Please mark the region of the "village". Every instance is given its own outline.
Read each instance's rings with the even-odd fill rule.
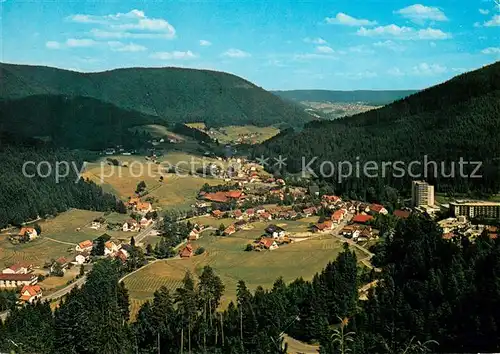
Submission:
[[[312,182],[306,186],[288,185],[285,179],[271,175],[259,164],[240,158],[229,158],[207,165],[212,179],[221,183],[206,184],[199,190],[190,212],[175,222],[189,223],[192,227],[174,248],[175,254],[167,256],[176,259],[188,259],[203,254],[206,250],[198,244],[204,237],[237,238],[244,234],[240,252],[267,252],[289,247],[294,243],[311,241],[329,237],[354,246],[368,256],[362,263],[368,266],[372,254],[369,249],[378,242],[382,235],[377,220],[388,218],[395,220],[408,218],[413,213],[426,213],[431,215],[443,207],[434,204],[433,187],[419,182],[414,183],[411,205],[391,212],[381,204],[345,199],[333,194],[321,194],[319,187]],[[158,216],[160,209],[139,187],[134,194],[128,197],[126,202],[128,217],[119,222],[100,217],[75,231],[81,232],[83,227],[104,234],[78,242],[65,256],[47,259],[42,270],[28,262],[18,262],[8,265],[0,275],[0,289],[18,289],[18,306],[44,297],[44,280],[50,277],[62,276],[71,269],[82,268],[79,274],[73,270],[74,278],[69,280],[68,285],[84,276],[85,272],[91,269],[93,262],[101,258],[114,258],[125,264],[130,256],[130,248],[138,246],[145,250],[147,238],[157,234],[161,241],[162,236],[159,232],[163,217]],[[473,238],[485,234],[492,239],[498,237],[498,230],[495,226],[475,225],[456,207],[448,218],[437,221],[443,230],[443,239],[453,239],[460,234]],[[34,226],[24,226],[8,238],[12,244],[28,244],[44,238],[43,231]],[[112,237],[106,234],[115,232],[131,235],[127,239]],[[157,156],[152,154],[146,158],[153,163],[157,162]],[[149,257],[155,257],[148,251]]]

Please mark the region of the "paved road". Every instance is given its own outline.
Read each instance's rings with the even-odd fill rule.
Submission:
[[[57,291],[51,294],[42,297],[41,301],[48,301],[50,302],[58,299],[64,296],[69,293],[72,289],[76,287],[80,287],[82,285],[86,282],[86,275],[84,275],[84,276],[78,279],[64,288]],[[2,321],[6,321],[5,320],[10,312],[11,311],[5,311],[0,313],[0,318]]]
[[[136,244],[141,243],[144,238],[149,235],[150,235],[151,231],[153,231],[154,228],[157,223],[158,222],[153,222],[152,224],[142,231],[135,235],[134,234],[134,239],[136,243]]]

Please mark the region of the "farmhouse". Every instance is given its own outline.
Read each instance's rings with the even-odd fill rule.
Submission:
[[[188,240],[195,240],[199,239],[199,231],[195,228],[193,228],[188,236]]]
[[[234,225],[231,225],[227,227],[224,231],[224,235],[228,236],[236,232],[236,229]]]
[[[30,241],[37,237],[38,235],[37,231],[33,228],[29,227],[22,227],[19,232],[18,235],[19,236],[28,236]]]
[[[101,224],[100,222],[95,220],[96,221],[92,221],[90,228],[97,230],[97,229],[101,228]]]
[[[238,220],[241,220],[243,217],[243,212],[239,209],[238,209],[233,212],[233,217]]]
[[[140,223],[140,227],[142,228],[146,228],[152,224],[153,222],[153,220],[151,219],[147,219],[146,217],[142,217],[144,218],[141,218]]]
[[[36,285],[24,285],[20,293],[19,301],[22,303],[32,303],[42,297],[42,290],[40,286]]]
[[[229,200],[228,199],[225,192],[217,192],[215,193],[207,193],[203,195],[203,198],[206,200],[213,202],[221,203],[225,203]]]
[[[247,209],[245,212],[245,213],[247,216],[248,217],[253,217],[255,215],[255,211],[252,207],[251,209]]]
[[[81,242],[75,248],[77,252],[80,252],[91,251],[93,247],[93,242],[90,240],[86,240]]]
[[[188,258],[192,256],[193,254],[193,249],[191,244],[189,243],[181,250],[180,255],[181,258]]]
[[[277,249],[279,247],[276,241],[272,238],[267,238],[263,237],[260,241],[259,243],[263,248],[271,250]]]
[[[142,214],[146,214],[151,211],[153,210],[151,203],[147,202],[139,202],[135,205],[135,209],[138,213]]]
[[[276,225],[272,224],[267,227],[266,227],[265,231],[266,233],[274,238],[277,238],[285,236],[286,233],[284,229]]]
[[[26,274],[30,273],[33,269],[33,268],[32,264],[19,262],[19,263],[14,264],[7,268],[3,270],[2,269],[2,274]]]
[[[115,258],[121,260],[124,264],[128,258],[129,254],[128,253],[125,249],[121,248],[121,250],[120,248],[116,254],[115,253]]]
[[[58,264],[62,270],[63,272],[69,267],[69,263],[70,263],[65,257],[61,257],[57,259],[56,259],[52,265],[51,266],[50,271],[51,273],[54,272],[56,264]]]
[[[104,245],[104,255],[106,256],[111,255],[118,251],[118,247],[115,243],[111,241],[107,241]]]
[[[211,211],[213,212],[211,213],[213,217],[218,218],[219,218],[223,217],[224,213],[222,211],[218,210],[213,210],[215,211]]]
[[[125,232],[132,232],[137,231],[139,230],[139,226],[136,220],[132,219],[129,219],[123,224],[122,229]]]
[[[77,254],[73,263],[75,263],[78,265],[80,265],[86,263],[90,258],[90,254],[87,252],[84,252]]]
[[[38,279],[36,275],[28,273],[29,274],[0,274],[0,288],[15,288],[26,285],[33,285],[37,283]]]
[[[327,220],[325,221],[317,224],[313,226],[313,232],[326,232],[332,230],[334,225],[332,221],[331,220]]]

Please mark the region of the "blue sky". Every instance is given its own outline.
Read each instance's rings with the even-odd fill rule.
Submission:
[[[39,64],[81,71],[100,71],[120,67],[140,66],[144,67],[175,66],[210,69],[229,72],[243,77],[267,89],[419,89],[441,82],[460,73],[500,60],[500,0],[446,0],[442,1],[360,0],[269,0],[123,1],[68,1],[0,0],[0,37],[1,61],[10,63]]]

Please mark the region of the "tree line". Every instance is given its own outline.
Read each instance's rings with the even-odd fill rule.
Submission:
[[[442,239],[442,231],[432,220],[420,215],[411,215],[408,219],[399,221],[394,231],[383,240],[373,260],[374,265],[382,269],[381,273],[361,271],[356,253],[345,246],[338,256],[309,281],[300,278],[288,284],[279,277],[270,289],[258,287],[252,292],[242,280],[237,283],[236,299],[223,310],[219,306],[226,287],[212,268],[205,266],[196,277],[188,272],[178,289],[159,288],[152,299],[143,304],[134,320],[130,321],[128,290],[118,280],[124,269],[120,262],[105,260],[97,262],[81,289],[74,289],[53,313],[47,303],[31,305],[13,311],[1,328],[1,350],[21,350],[26,353],[287,353],[283,333],[303,341],[320,344],[320,353],[363,353],[496,352],[500,350],[500,336],[498,324],[500,320],[500,288],[498,284],[500,265],[500,240],[481,237],[472,242],[465,238],[451,241]],[[367,301],[360,300],[358,288],[375,280],[379,283],[368,290]]]
[[[71,208],[102,211],[110,211],[115,210],[122,213],[126,212],[126,206],[113,195],[103,192],[101,187],[90,181],[85,179],[80,175],[84,162],[96,158],[95,154],[78,151],[71,152],[66,150],[28,147],[11,147],[0,148],[0,175],[2,182],[0,186],[0,229],[10,225],[18,226],[25,222],[50,215],[54,216]],[[67,162],[69,167],[67,171],[61,164],[60,172],[63,176],[67,172],[66,176],[56,179],[56,162]],[[32,163],[25,166],[26,162]]]

